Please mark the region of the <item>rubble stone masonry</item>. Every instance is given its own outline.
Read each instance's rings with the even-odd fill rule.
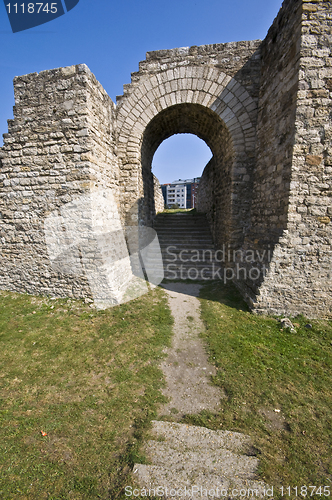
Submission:
[[[8,133],[4,135],[4,146],[0,150],[0,246],[1,252],[0,289],[55,296],[92,297],[86,276],[62,272],[51,265],[45,242],[44,219],[78,197],[104,189],[110,190],[115,201],[109,209],[116,226],[152,225],[156,213],[164,208],[159,181],[151,173],[152,158],[161,142],[175,133],[192,133],[205,140],[214,155],[203,172],[198,195],[198,209],[206,213],[216,247],[230,249],[230,258],[223,264],[233,269],[235,282],[254,311],[259,313],[295,315],[301,313],[309,317],[332,317],[331,206],[332,150],[331,106],[332,88],[332,0],[286,0],[264,40],[244,41],[149,52],[115,105],[85,64],[16,77],[14,81],[15,100],[14,119],[8,121]]]
[[[268,272],[263,281],[238,283],[256,311],[272,313],[324,317],[332,315],[332,260],[331,233],[332,193],[331,144],[332,132],[331,114],[332,110],[331,91],[332,60],[331,53],[332,31],[332,6],[330,1],[305,1],[285,1],[261,48],[262,66],[257,133],[256,163],[251,214],[251,229],[246,236],[245,248],[258,248],[272,254],[271,259],[263,259]]]

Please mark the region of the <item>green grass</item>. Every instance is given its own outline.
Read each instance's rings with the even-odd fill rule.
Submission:
[[[296,333],[281,329],[281,324],[277,319],[253,315],[248,310],[234,287],[214,282],[202,288],[201,295],[202,317],[206,326],[204,338],[207,343],[210,360],[217,366],[217,374],[214,378],[214,383],[223,389],[226,397],[221,401],[221,411],[217,414],[204,412],[198,416],[187,416],[184,421],[214,429],[232,430],[247,433],[253,438],[254,450],[260,460],[260,476],[268,483],[275,486],[326,485],[332,487],[332,460],[331,456],[332,428],[332,321],[310,320],[312,328],[305,327],[310,322],[301,316],[292,320],[295,325]]]
[[[148,436],[151,420],[157,417],[158,404],[165,401],[159,390],[165,382],[159,365],[164,347],[170,343],[172,321],[165,296],[159,288],[138,299],[105,311],[96,311],[80,301],[68,300],[53,300],[5,292],[0,294],[0,500],[19,499],[35,500],[44,499],[124,499],[124,487],[132,484],[129,474],[134,463],[146,460],[140,451],[144,438]],[[226,393],[219,413],[203,412],[199,415],[188,415],[182,421],[211,428],[245,432],[252,437],[254,448],[248,452],[257,455],[260,461],[260,477],[272,486],[332,485],[332,462],[331,458],[332,430],[332,322],[311,319],[312,328],[306,328],[308,321],[301,316],[293,320],[297,333],[284,330],[276,319],[251,315],[234,287],[215,282],[204,286],[201,291],[202,317],[206,326],[204,335],[211,361],[218,367],[213,381]]]
[[[167,214],[165,213],[172,214],[180,213],[187,214],[195,214],[197,213],[196,209],[185,209],[178,208],[174,209],[165,209],[161,212],[158,213]]]
[[[160,391],[164,379],[159,366],[163,348],[170,342],[172,321],[165,297],[159,288],[138,299],[104,311],[96,311],[80,301],[66,300],[52,300],[5,292],[0,293],[0,499],[114,499],[123,497],[123,487],[129,484],[128,473],[136,460],[144,461],[139,450],[152,419],[156,417],[157,404],[165,400]]]

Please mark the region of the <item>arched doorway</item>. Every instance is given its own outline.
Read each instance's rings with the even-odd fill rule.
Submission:
[[[172,201],[171,196],[167,196],[167,186],[174,181],[179,182],[179,181],[199,179],[202,175],[204,168],[212,157],[212,153],[210,149],[204,141],[195,135],[186,133],[182,134],[176,134],[164,140],[157,149],[152,160],[152,173],[159,181],[163,188],[166,203],[171,204]],[[197,197],[187,189],[186,209],[192,208]],[[168,191],[172,188],[168,187]]]
[[[232,240],[232,232],[235,227],[233,201],[238,194],[239,186],[233,182],[233,172],[235,153],[232,139],[226,125],[215,112],[199,104],[178,104],[164,110],[151,120],[144,132],[141,148],[141,163],[144,195],[142,200],[140,218],[146,220],[148,224],[153,220],[155,213],[153,190],[153,176],[151,170],[152,160],[155,152],[161,143],[167,138],[175,134],[184,133],[191,133],[204,140],[211,150],[213,156],[203,172],[202,181],[198,202],[201,210],[207,214],[215,240],[220,240],[219,234],[224,242]]]
[[[155,215],[153,196],[153,177],[151,173],[151,162],[156,149],[166,138],[179,133],[191,133],[204,140],[211,150],[213,157],[204,170],[202,182],[203,193],[201,209],[206,212],[217,247],[227,242],[237,248],[241,248],[246,230],[249,226],[249,218],[252,190],[252,173],[255,161],[255,124],[257,113],[257,105],[244,86],[218,69],[189,64],[182,68],[169,69],[149,60],[146,67],[143,63],[139,72],[133,75],[132,83],[126,87],[124,96],[120,98],[116,109],[117,121],[117,153],[120,171],[119,193],[123,220],[129,225],[141,224],[151,226]]]

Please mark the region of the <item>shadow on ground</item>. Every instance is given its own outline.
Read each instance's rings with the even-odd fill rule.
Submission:
[[[208,281],[188,280],[163,280],[160,287],[175,291],[181,294],[181,286],[179,289],[179,283],[195,285],[200,285],[199,298],[218,302],[234,308],[240,311],[249,311],[250,309],[233,283],[229,283],[225,284],[219,280]],[[193,292],[191,292],[191,287],[186,287],[186,292],[182,292],[187,295],[195,296],[195,287],[193,287]]]

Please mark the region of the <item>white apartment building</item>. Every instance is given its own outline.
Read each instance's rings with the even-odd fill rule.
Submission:
[[[187,208],[187,189],[185,181],[180,180],[178,181],[174,181],[173,183],[166,186],[166,204],[170,207],[175,204],[178,204],[179,207],[184,209]]]

